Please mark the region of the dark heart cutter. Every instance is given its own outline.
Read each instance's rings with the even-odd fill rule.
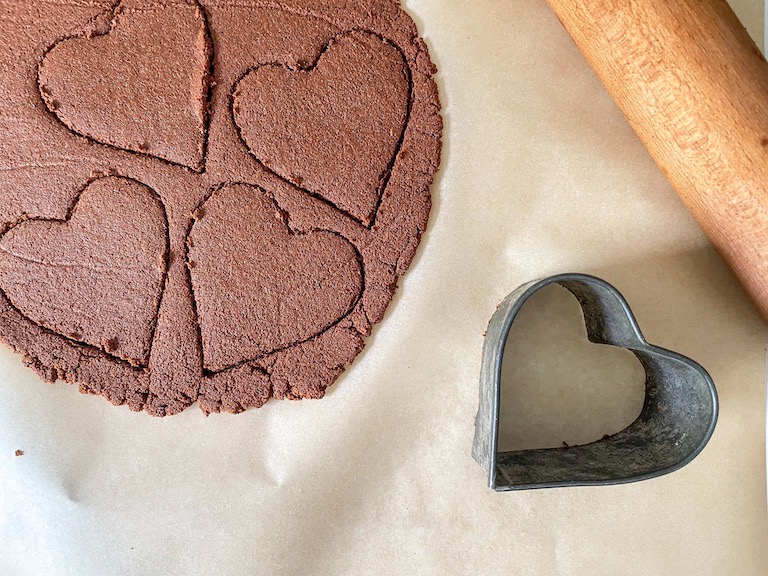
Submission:
[[[518,288],[503,301],[491,319],[485,339],[483,351],[479,407],[476,419],[473,457],[487,471],[489,487],[501,491],[555,487],[609,485],[650,479],[679,469],[693,460],[709,441],[716,425],[718,410],[717,393],[711,377],[698,363],[677,353],[647,344],[626,301],[614,287],[601,279],[581,274],[564,274],[528,283]],[[589,341],[628,349],[639,359],[646,373],[646,395],[641,415],[620,433],[589,444],[570,447],[497,452],[502,361],[508,333],[520,309],[535,292],[550,284],[558,284],[572,293],[581,304]]]

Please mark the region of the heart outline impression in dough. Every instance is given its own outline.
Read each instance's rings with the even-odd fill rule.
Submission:
[[[0,236],[0,288],[17,310],[38,325],[71,340],[97,348],[134,366],[147,366],[166,276],[169,247],[167,216],[157,194],[144,184],[128,178],[109,176],[90,181],[76,198],[65,220],[41,219],[24,219]]]
[[[353,244],[335,232],[320,231],[298,234],[290,230],[285,216],[266,192],[249,184],[233,184],[218,189],[198,208],[187,242],[187,263],[190,273],[203,351],[204,368],[210,372],[219,372],[311,339],[343,319],[355,306],[363,291],[364,275],[360,256]]]
[[[411,83],[410,70],[403,54],[394,44],[370,32],[355,29],[331,40],[312,66],[296,70],[280,65],[264,65],[247,72],[236,85],[232,95],[232,114],[242,141],[253,156],[269,170],[303,190],[326,201],[367,226],[371,226],[401,146],[410,114]]]
[[[149,156],[199,172],[204,171],[207,146],[213,49],[204,12],[198,2],[180,3],[133,8],[129,0],[124,0],[91,22],[83,33],[58,40],[44,55],[38,67],[38,89],[49,111],[69,130],[92,141],[115,148]]]

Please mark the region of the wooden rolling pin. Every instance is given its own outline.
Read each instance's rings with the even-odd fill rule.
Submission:
[[[718,251],[731,266],[764,317],[768,321],[768,64],[725,0],[547,0],[606,87],[650,153]]]

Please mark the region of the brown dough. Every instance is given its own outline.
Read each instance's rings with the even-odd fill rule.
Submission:
[[[114,10],[100,17],[86,33],[58,41],[45,55],[39,68],[39,89],[48,107],[70,130],[99,142],[120,148],[148,154],[198,170],[203,169],[207,124],[208,73],[211,52],[204,15],[200,5],[155,5],[150,10],[135,2],[123,2]]]
[[[215,191],[202,205],[188,239],[188,258],[202,339],[204,366],[207,370],[219,372],[227,368],[302,342],[324,331],[348,314],[359,298],[363,287],[361,260],[354,246],[340,235],[325,231],[292,234],[275,204],[259,189],[241,184]]]
[[[234,94],[234,116],[242,137],[251,152],[266,166],[296,185],[320,196],[367,225],[371,223],[404,131],[409,107],[409,81],[407,65],[399,50],[387,42],[369,33],[356,31],[345,34],[331,41],[315,67],[306,71],[295,71],[272,65],[262,66],[249,73],[239,82]]]
[[[0,80],[0,338],[47,380],[65,379],[85,391],[157,416],[177,413],[196,401],[205,412],[238,412],[275,398],[319,398],[362,349],[363,339],[382,317],[426,227],[431,204],[429,189],[440,159],[441,109],[426,46],[397,0],[285,0],[277,3],[254,1],[136,0],[51,3],[35,0],[0,5]]]
[[[0,285],[9,301],[27,318],[55,332],[101,349],[134,365],[146,365],[153,334],[165,276],[168,247],[167,224],[162,204],[152,191],[142,184],[123,178],[110,177],[96,180],[87,186],[77,199],[66,221],[44,220],[25,220],[10,229],[0,240]]]

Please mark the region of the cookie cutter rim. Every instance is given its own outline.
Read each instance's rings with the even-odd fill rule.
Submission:
[[[498,307],[489,324],[484,342],[480,386],[480,400],[476,418],[473,457],[487,471],[489,487],[497,491],[507,491],[575,486],[602,486],[629,483],[655,478],[675,471],[687,465],[699,455],[711,438],[718,420],[719,404],[716,388],[710,375],[699,363],[678,353],[651,344],[646,341],[628,304],[619,291],[605,280],[585,274],[568,273],[526,283],[507,296]],[[590,443],[578,446],[498,452],[502,365],[505,347],[511,326],[520,310],[530,297],[541,289],[552,284],[557,284],[568,290],[580,302],[589,341],[626,349],[633,353],[642,364],[646,374],[644,405],[640,415],[627,427],[612,436]],[[613,474],[604,473],[604,477],[570,473],[580,467],[571,463],[541,482],[521,475],[519,484],[509,472],[515,465],[506,464],[507,469],[500,469],[499,458],[533,462],[538,458],[557,463],[558,456],[586,449],[597,453],[604,447],[605,456],[611,456],[608,445],[631,430],[629,450],[664,447],[663,442],[652,438],[653,432],[680,432],[677,447],[687,438],[685,415],[690,429],[698,436],[668,462],[649,460],[638,452],[634,456],[645,462],[646,469],[627,470],[617,473],[615,461],[611,462]],[[639,432],[633,428],[645,426],[664,410],[661,403],[654,404],[654,398],[669,385],[682,383],[690,387],[697,402],[692,408],[699,410],[694,414],[686,414],[684,403],[677,402],[680,411],[679,427],[650,428]],[[669,375],[653,363],[659,359],[669,360],[676,369],[671,370],[672,376],[681,376],[677,382],[667,382]],[[676,420],[670,415],[661,419],[675,424]],[[562,456],[560,465],[567,462]]]

